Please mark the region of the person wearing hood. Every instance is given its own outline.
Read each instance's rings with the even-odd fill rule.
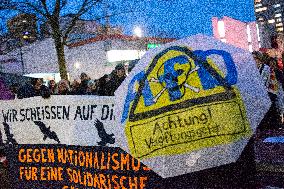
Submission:
[[[114,96],[114,93],[117,89],[122,83],[126,77],[125,66],[122,64],[118,64],[115,68],[115,69],[111,74],[109,82],[107,82],[106,87],[106,95],[110,96]]]
[[[82,74],[81,72],[80,79],[81,80],[80,85],[78,89],[78,95],[83,95],[87,94],[88,84],[88,83],[90,80],[89,76],[85,73],[83,72]]]

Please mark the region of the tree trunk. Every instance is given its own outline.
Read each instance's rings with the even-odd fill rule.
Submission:
[[[57,56],[59,69],[61,79],[63,79],[68,80],[66,64],[65,56],[64,51],[64,45],[61,41],[60,38],[58,39],[53,39],[55,40],[55,44]]]

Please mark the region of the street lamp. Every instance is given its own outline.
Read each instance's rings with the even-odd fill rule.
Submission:
[[[79,62],[75,62],[74,67],[77,69],[79,69],[81,65]]]
[[[142,37],[143,33],[142,29],[140,27],[136,26],[134,29],[134,35],[135,35],[140,38]]]

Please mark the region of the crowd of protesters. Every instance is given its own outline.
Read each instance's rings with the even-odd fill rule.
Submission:
[[[48,98],[52,95],[88,95],[109,96],[113,96],[115,91],[119,87],[126,77],[128,70],[127,63],[126,65],[122,64],[118,64],[115,68],[110,74],[106,74],[100,78],[96,80],[92,80],[86,73],[80,73],[80,79],[76,81],[76,79],[72,82],[63,79],[56,83],[55,80],[49,80],[46,86],[43,84],[43,80],[40,78],[32,78],[30,82],[29,82],[24,85],[14,89],[6,89],[5,88],[6,92],[4,92],[5,96],[1,97],[0,95],[0,99],[13,99],[17,98],[19,99],[32,97],[37,96],[41,96],[44,98]],[[0,82],[0,88],[2,93],[5,87],[3,83],[4,82]]]
[[[284,45],[284,39],[283,35],[279,34],[271,37],[271,48],[263,48],[258,51],[253,52],[253,55],[261,76],[267,89],[268,94],[271,101],[271,106],[269,110],[263,119],[261,125],[263,126],[262,130],[269,129],[273,127],[277,129],[283,129],[284,119],[284,91],[283,93],[284,87],[284,71],[283,67]]]

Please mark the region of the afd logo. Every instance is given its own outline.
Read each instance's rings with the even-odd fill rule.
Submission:
[[[198,104],[207,103],[214,101],[219,101],[226,100],[236,97],[231,87],[237,83],[237,72],[234,61],[228,52],[221,50],[216,50],[214,49],[205,51],[199,50],[191,51],[188,47],[173,46],[164,50],[155,56],[151,63],[146,71],[141,71],[134,76],[129,83],[127,94],[125,99],[123,113],[121,119],[121,123],[124,123],[129,117],[129,121],[136,121],[158,115],[165,112],[188,107]],[[180,103],[168,105],[166,103],[164,107],[140,113],[135,113],[139,100],[142,96],[143,98],[145,108],[155,105],[159,100],[162,94],[167,92],[170,101],[173,102],[183,99],[187,90],[197,93],[201,90],[206,91],[212,89],[218,86],[222,86],[226,91],[225,93],[220,93],[214,96],[202,97],[193,99]],[[220,74],[206,59],[211,55],[217,55],[222,57],[226,67],[226,74]],[[196,72],[202,87],[191,86],[189,76]],[[155,96],[153,93],[153,88],[149,86],[151,82],[158,83],[163,87]],[[137,92],[135,89],[135,83],[140,83]],[[152,77],[149,78],[150,74]]]

